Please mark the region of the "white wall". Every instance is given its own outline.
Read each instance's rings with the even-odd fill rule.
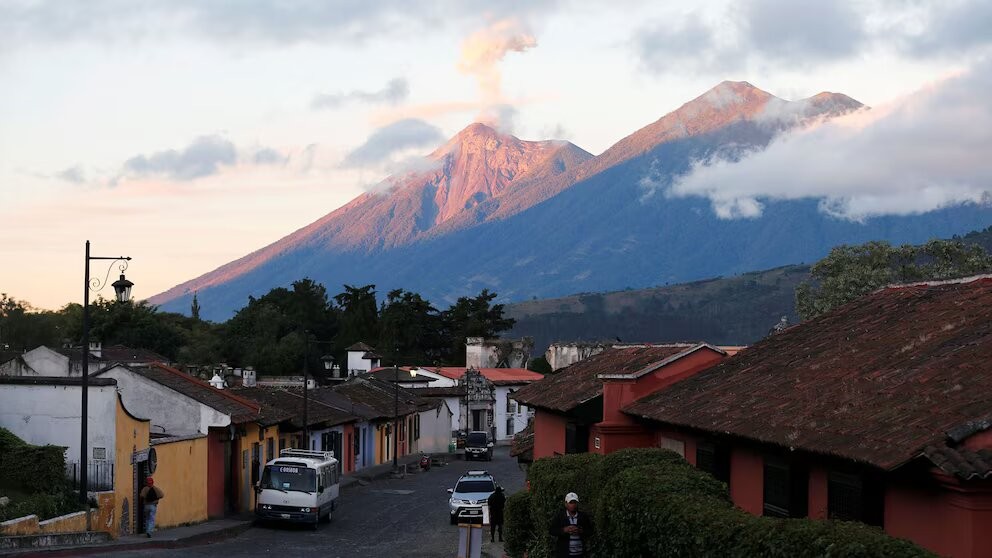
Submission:
[[[378,359],[374,360],[366,359],[361,358],[367,351],[347,351],[347,375],[349,376],[364,372],[368,372],[379,365]]]
[[[0,388],[0,425],[30,444],[39,445],[49,444],[67,447],[66,461],[80,461],[80,426],[81,386],[19,385],[2,384]],[[100,447],[105,448],[108,461],[113,461],[115,453],[116,415],[117,394],[115,386],[90,386],[88,388],[88,461],[92,460],[93,448]]]
[[[507,441],[512,439],[513,435],[519,432],[525,428],[527,424],[527,411],[526,407],[514,401],[510,402],[514,412],[508,414],[507,407],[508,395],[524,385],[517,386],[496,386],[495,391],[495,413],[496,439],[499,441]],[[509,433],[507,431],[507,422],[508,418],[512,420],[513,431]]]
[[[21,355],[24,362],[31,370],[25,369],[16,358],[0,367],[0,375],[11,376],[77,377],[81,376],[81,360],[73,361],[70,369],[69,357],[45,346],[40,346]],[[91,373],[100,369],[104,363],[91,358],[88,367]]]
[[[99,377],[116,379],[126,408],[140,417],[151,419],[151,433],[167,433],[172,435],[207,434],[209,427],[227,427],[230,423],[230,417],[189,397],[131,371],[121,366],[117,366],[102,373]]]
[[[419,412],[420,420],[420,437],[417,441],[417,447],[421,452],[430,453],[442,453],[447,452],[451,437],[450,425],[452,421],[452,411],[446,403],[442,403],[439,409],[430,409]]]

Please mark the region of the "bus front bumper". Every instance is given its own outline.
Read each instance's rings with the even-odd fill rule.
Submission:
[[[292,508],[276,506],[268,506],[268,510],[265,506],[257,506],[255,512],[256,518],[261,520],[284,521],[296,523],[317,523],[319,510],[318,508],[312,508],[310,512],[305,512],[297,507]]]

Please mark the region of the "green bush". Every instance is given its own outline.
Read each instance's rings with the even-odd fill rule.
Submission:
[[[893,538],[879,529],[858,523],[796,519],[784,520],[753,516],[735,507],[729,497],[726,485],[696,469],[676,454],[661,449],[629,449],[608,455],[578,454],[538,460],[529,469],[530,493],[515,494],[507,504],[507,550],[516,558],[526,548],[530,558],[545,558],[553,555],[552,543],[545,530],[552,516],[563,504],[563,495],[571,490],[579,494],[582,508],[592,513],[597,529],[591,543],[595,556],[653,557],[756,556],[774,558],[857,557],[929,557],[934,555],[907,541]]]
[[[62,493],[66,489],[65,470],[65,448],[51,445],[35,446],[28,444],[6,429],[0,428],[0,481],[4,487],[21,490],[28,493],[45,492],[56,494]]]
[[[527,491],[521,491],[514,494],[507,499],[504,513],[505,517],[504,529],[505,543],[505,550],[512,558],[521,558],[526,551],[532,539],[536,534],[530,515],[531,499],[531,493]]]
[[[598,461],[603,457],[598,454],[583,453],[560,456],[536,460],[529,468],[528,477],[531,487],[531,512],[530,516],[535,534],[528,548],[528,557],[533,558],[545,558],[553,555],[550,537],[546,533],[551,519],[556,512],[564,506],[564,496],[571,491],[578,494],[582,508],[591,512],[595,507],[599,494],[598,480],[595,476],[598,469]]]
[[[604,488],[599,510],[608,510],[608,520],[599,519],[602,525],[597,549],[602,556],[629,556],[674,557],[727,555],[730,548],[734,556],[758,556],[772,558],[857,557],[921,557],[933,555],[907,541],[890,537],[879,529],[855,523],[801,519],[783,520],[753,516],[735,507],[726,497],[683,490],[698,483],[692,477],[707,475],[688,466],[681,468],[668,465],[637,466],[616,475]]]
[[[31,515],[37,515],[40,521],[79,511],[81,507],[75,494],[70,491],[64,491],[57,493],[37,493],[21,498],[17,498],[6,506],[0,508],[0,522]]]

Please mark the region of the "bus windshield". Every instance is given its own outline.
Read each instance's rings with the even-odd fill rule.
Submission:
[[[261,478],[260,485],[262,489],[273,489],[287,491],[316,492],[316,477],[315,470],[303,467],[282,465],[270,465],[265,467]]]

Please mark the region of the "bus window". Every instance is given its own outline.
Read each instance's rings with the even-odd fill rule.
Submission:
[[[314,470],[302,467],[279,465],[273,465],[265,467],[261,480],[261,488],[291,491],[313,492],[315,489],[316,475]]]

